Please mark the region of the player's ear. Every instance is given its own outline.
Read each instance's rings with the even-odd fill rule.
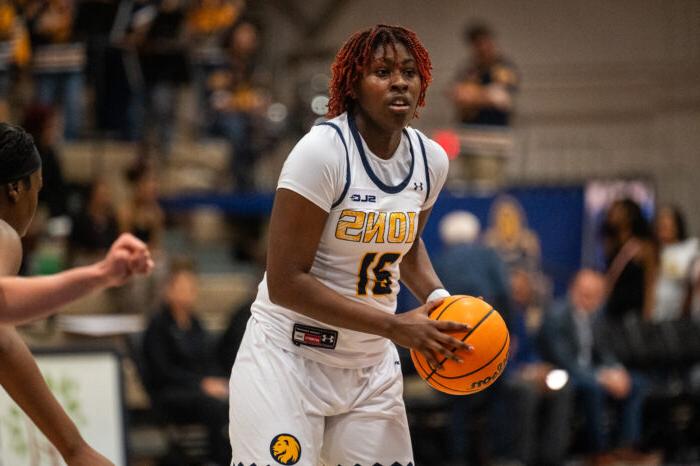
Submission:
[[[19,182],[11,182],[13,183],[8,183],[2,186],[0,189],[3,195],[7,198],[10,203],[14,203],[18,202],[20,195],[21,190]]]
[[[19,200],[21,193],[22,189],[21,185],[21,181],[16,181],[14,182],[8,183],[5,187],[7,197],[11,203],[15,203]]]

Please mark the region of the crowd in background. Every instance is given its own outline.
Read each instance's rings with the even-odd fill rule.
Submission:
[[[160,205],[158,167],[166,163],[178,138],[176,117],[183,85],[189,86],[196,100],[196,116],[186,128],[192,138],[222,137],[229,145],[232,187],[240,191],[255,191],[255,165],[276,139],[265,114],[273,98],[258,58],[261,48],[260,23],[248,16],[243,0],[80,1],[60,0],[0,1],[0,119],[19,122],[33,135],[43,159],[44,188],[41,199],[49,218],[71,218],[67,265],[85,264],[101,257],[120,232],[130,232],[148,244],[157,261],[168,262],[163,242],[168,220]],[[644,404],[652,392],[674,376],[697,393],[700,371],[693,367],[647,367],[615,340],[616,330],[630,334],[670,322],[700,326],[700,243],[687,229],[683,213],[671,205],[659,206],[651,220],[632,199],[617,199],[607,210],[598,234],[605,261],[600,270],[583,269],[573,277],[567,296],[553,299],[550,279],[542,270],[538,235],[527,229],[520,206],[505,196],[496,202],[493,226],[482,234],[477,218],[463,211],[444,217],[441,229],[444,251],[435,258],[436,270],[450,293],[482,296],[506,315],[513,340],[509,367],[501,382],[480,395],[450,399],[449,454],[456,465],[506,454],[504,460],[526,464],[561,464],[572,450],[571,419],[583,419],[578,447],[597,464],[610,464],[621,458],[636,464],[654,459],[639,449],[645,430]],[[212,369],[204,352],[205,329],[191,312],[198,291],[192,266],[177,264],[152,278],[112,292],[114,311],[148,309],[153,318],[145,337],[144,356],[153,378],[145,383],[162,412],[173,412],[172,406],[198,406],[193,412],[181,412],[183,418],[207,423],[215,458],[224,465],[221,434],[227,394],[220,367]],[[451,92],[460,124],[509,126],[520,77],[516,67],[496,49],[493,32],[481,25],[468,29],[466,36],[474,57],[458,74]],[[108,180],[100,176],[81,189],[78,203],[71,200],[58,157],[61,141],[106,135],[140,142],[132,167],[125,174],[131,194],[123,205],[115,205]],[[489,413],[486,427],[494,444],[483,446],[470,441],[474,419],[484,412]],[[244,326],[245,308],[226,333],[230,339],[218,352],[229,353]],[[42,267],[30,261],[39,236],[30,234],[25,245],[29,259],[24,272],[35,272]],[[547,379],[554,369],[566,369],[568,381],[554,390]],[[608,419],[611,406],[617,409],[612,429]]]
[[[174,139],[222,138],[229,144],[231,175],[234,188],[241,191],[254,191],[254,164],[274,138],[268,128],[265,112],[271,101],[270,82],[259,62],[261,24],[247,13],[244,0],[83,1],[59,0],[8,1],[0,1],[0,119],[19,121],[37,105],[57,111],[57,132],[68,141],[89,137],[110,137],[140,142],[140,156],[164,163],[171,153]],[[191,89],[195,102],[183,135],[177,125],[177,116],[190,104],[181,98],[183,88]]]
[[[522,234],[520,244],[503,236],[497,241],[492,230],[480,235],[480,222],[468,212],[453,212],[442,219],[440,230],[445,249],[435,260],[436,270],[452,293],[482,296],[505,314],[511,334],[512,344],[508,367],[501,382],[479,395],[452,399],[450,448],[454,464],[474,464],[465,458],[496,457],[513,464],[562,464],[574,445],[573,419],[583,419],[578,450],[587,454],[593,464],[615,464],[620,461],[636,464],[657,464],[661,460],[649,451],[649,439],[642,436],[652,428],[644,422],[660,422],[645,415],[645,404],[652,396],[680,398],[682,392],[698,393],[698,360],[693,364],[679,354],[675,359],[636,352],[633,341],[649,346],[647,339],[663,339],[662,331],[672,340],[654,346],[690,344],[684,340],[687,331],[697,339],[700,334],[700,315],[698,311],[698,266],[700,251],[697,239],[688,235],[683,214],[673,206],[660,206],[650,222],[635,201],[627,198],[614,201],[606,211],[598,235],[606,255],[602,270],[582,269],[573,277],[567,295],[556,300],[548,293],[547,279],[540,270],[537,245],[520,247],[537,239]],[[487,412],[486,436],[476,438],[469,426],[480,412]],[[549,378],[555,369],[565,369],[567,378],[562,385]],[[494,209],[514,209],[513,200],[503,197]],[[669,385],[678,383],[684,389],[669,393]],[[493,439],[484,445],[473,438]],[[646,444],[647,452],[638,450]]]

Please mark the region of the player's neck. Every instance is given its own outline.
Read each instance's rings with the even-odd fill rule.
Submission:
[[[361,112],[357,112],[354,116],[357,128],[363,139],[372,153],[383,159],[390,159],[398,148],[401,140],[401,130],[392,131],[388,131],[378,125],[369,118],[368,118]]]
[[[14,230],[15,233],[19,235],[20,233],[17,227],[19,220],[10,207],[5,203],[0,203],[0,229],[9,229]]]

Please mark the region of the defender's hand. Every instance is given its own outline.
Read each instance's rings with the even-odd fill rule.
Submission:
[[[147,274],[152,271],[154,264],[146,244],[130,234],[126,233],[120,236],[112,245],[105,259],[98,264],[106,282],[106,286],[118,286],[123,285],[133,274]]]

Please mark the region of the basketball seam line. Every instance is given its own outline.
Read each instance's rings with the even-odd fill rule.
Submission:
[[[488,361],[478,368],[470,372],[463,374],[458,377],[451,377],[439,376],[442,378],[448,380],[452,380],[472,375],[480,371],[489,365],[501,355],[506,346],[509,342],[509,335],[507,335],[502,345],[497,354]]]
[[[458,390],[452,387],[450,387],[441,383],[436,379],[433,379],[432,382],[455,393],[460,395],[464,394],[468,394],[475,393],[481,390],[468,390],[464,391],[462,390]],[[487,366],[500,355],[501,355],[505,347],[505,344],[500,350],[498,354],[488,363],[482,366],[477,370],[481,370]],[[507,344],[509,340],[509,336],[507,334],[505,343]],[[506,357],[506,364],[508,360]]]
[[[440,318],[446,311],[450,307],[456,303],[462,300],[467,299],[466,295],[465,297],[461,297],[450,302],[445,308],[441,310],[439,315],[436,316],[434,320],[440,320]]]
[[[439,385],[444,388],[451,390],[452,394],[459,395],[466,395],[480,391],[481,390],[458,390],[452,387],[450,387],[441,383],[436,379],[433,379],[432,382]],[[505,347],[505,344],[496,356],[488,363],[479,368],[477,372],[492,363],[497,357],[501,355]],[[506,343],[510,340],[508,335],[506,338]],[[506,358],[506,365],[508,361],[508,358]]]
[[[462,343],[496,310],[492,307],[487,314],[461,339]],[[435,373],[443,363],[447,361],[447,356],[443,360],[438,363],[438,367],[432,370],[432,371],[425,380],[429,380]],[[453,351],[457,348],[455,348],[451,351]]]

